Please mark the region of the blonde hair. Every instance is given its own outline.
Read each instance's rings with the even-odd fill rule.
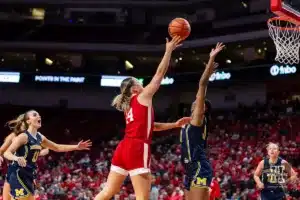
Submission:
[[[279,144],[271,142],[270,141],[267,145],[266,149],[268,150],[270,147],[271,146],[273,145],[277,147],[279,151]]]
[[[25,112],[27,113],[21,114],[16,118],[7,122],[6,124],[16,135],[20,135],[19,134],[24,132],[28,129],[29,125],[26,121],[28,118],[28,114],[30,111]]]
[[[134,86],[135,81],[134,80],[132,77],[130,77],[123,80],[120,87],[121,93],[114,98],[111,105],[117,109],[118,110],[123,112],[129,110],[130,108],[131,95],[132,95],[131,91],[131,87]]]

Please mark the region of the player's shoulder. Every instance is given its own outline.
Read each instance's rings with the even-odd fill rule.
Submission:
[[[262,159],[259,163],[258,166],[264,166],[266,158]]]
[[[287,160],[286,162],[286,160],[281,158],[281,164],[289,164]]]
[[[15,139],[17,139],[21,142],[25,144],[28,142],[28,138],[29,138],[27,133],[26,132],[22,132],[24,133],[20,133],[18,136],[17,135]]]
[[[10,134],[6,136],[5,140],[11,141],[18,135],[13,132],[10,133]]]

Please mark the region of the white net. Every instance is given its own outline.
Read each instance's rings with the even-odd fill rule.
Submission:
[[[275,60],[278,62],[285,64],[290,64],[290,65],[299,63],[299,59],[300,39],[300,26],[293,23],[286,19],[278,17],[279,18],[274,18],[268,21],[269,33],[274,42],[276,47],[277,53]]]

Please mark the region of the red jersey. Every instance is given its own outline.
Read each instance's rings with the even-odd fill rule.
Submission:
[[[150,143],[152,139],[152,133],[154,125],[154,111],[152,106],[148,107],[140,104],[137,99],[138,95],[136,95],[131,98],[130,107],[129,111],[125,113],[126,128],[125,129],[125,138],[134,138],[142,140],[148,143]]]
[[[220,186],[217,180],[215,179],[213,179],[212,183],[211,181],[211,185],[210,188],[211,186],[210,200],[214,200],[215,198],[219,198],[221,197]]]

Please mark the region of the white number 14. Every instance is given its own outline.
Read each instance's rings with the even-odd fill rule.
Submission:
[[[134,121],[132,109],[131,107],[130,109],[126,115],[126,122],[127,124],[133,121]]]

